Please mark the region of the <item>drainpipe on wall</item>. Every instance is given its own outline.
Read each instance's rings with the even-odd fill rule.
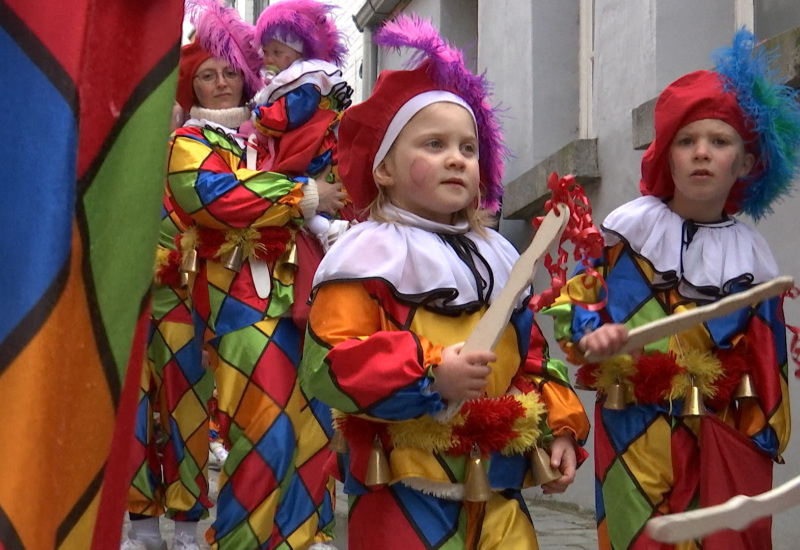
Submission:
[[[378,75],[378,48],[372,41],[373,29],[392,15],[402,0],[367,0],[352,18],[357,28],[363,35],[362,85],[362,101],[370,96]]]

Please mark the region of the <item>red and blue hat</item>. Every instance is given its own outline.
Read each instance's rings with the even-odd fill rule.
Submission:
[[[742,211],[757,221],[772,211],[772,205],[790,193],[792,184],[800,175],[800,108],[797,91],[780,82],[770,64],[774,56],[757,43],[753,34],[742,27],[735,35],[732,46],[714,51],[715,70],[691,72],[671,83],[658,98],[655,109],[655,137],[642,158],[641,194],[667,198],[673,197],[674,186],[669,165],[669,149],[676,132],[691,122],[703,119],[719,119],[731,125],[742,137],[747,151],[755,155],[756,161],[750,175],[739,180],[732,189],[724,210],[730,214]]]

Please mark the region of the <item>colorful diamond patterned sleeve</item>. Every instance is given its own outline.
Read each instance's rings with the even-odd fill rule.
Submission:
[[[270,226],[301,225],[302,219],[299,203],[303,196],[302,183],[294,182],[277,173],[253,171],[244,168],[243,150],[233,137],[211,128],[183,127],[175,132],[171,141],[168,165],[168,186],[174,201],[199,225],[218,230],[252,227],[257,229]]]
[[[280,136],[289,131],[299,127],[308,122],[317,110],[321,97],[320,90],[313,84],[307,83],[292,90],[272,103],[258,105],[254,108],[255,122],[258,129],[267,135]]]
[[[432,381],[427,368],[440,361],[441,346],[434,346],[427,340],[393,326],[391,318],[368,294],[364,287],[357,283],[342,283],[322,286],[316,294],[310,316],[301,375],[304,385],[311,394],[334,408],[345,412],[362,414],[385,420],[402,420],[435,413],[443,407],[442,400],[428,388]]]

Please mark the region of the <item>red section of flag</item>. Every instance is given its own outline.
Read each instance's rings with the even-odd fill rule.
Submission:
[[[150,311],[148,307],[141,314],[137,323],[117,415],[113,438],[106,468],[104,473],[103,486],[92,542],[91,550],[105,550],[116,547],[120,544],[123,516],[125,511],[127,490],[131,481],[129,457],[132,453],[141,370],[145,356],[150,317]]]
[[[174,0],[92,0],[83,47],[83,56],[78,84],[81,112],[77,177],[82,178],[108,137],[134,91],[169,51],[179,45],[183,2]],[[72,2],[51,2],[40,0],[36,3],[48,4],[36,14],[41,19],[55,20],[61,27],[66,24],[51,16],[51,5],[62,4],[72,10]],[[173,62],[177,65],[178,49]]]

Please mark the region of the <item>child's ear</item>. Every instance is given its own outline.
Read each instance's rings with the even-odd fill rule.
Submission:
[[[385,157],[379,164],[373,172],[373,176],[377,184],[384,187],[391,187],[394,183],[393,170]]]
[[[755,160],[755,155],[751,153],[746,153],[743,158],[742,165],[739,176],[739,178],[743,178],[749,174],[754,166]]]

